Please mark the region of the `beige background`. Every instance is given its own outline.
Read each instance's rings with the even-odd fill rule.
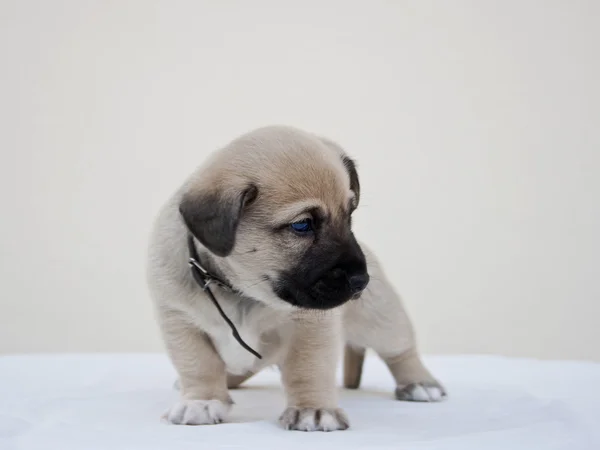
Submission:
[[[0,201],[0,352],[143,351],[162,350],[143,279],[146,239],[152,217],[161,203],[207,153],[236,135],[260,124],[287,123],[328,135],[342,143],[360,164],[364,199],[356,218],[356,233],[378,251],[416,323],[426,353],[494,353],[527,357],[600,359],[600,89],[600,2],[590,1],[233,1],[0,1],[0,6]]]

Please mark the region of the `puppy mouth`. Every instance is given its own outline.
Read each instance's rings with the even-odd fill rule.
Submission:
[[[365,290],[361,290],[361,291],[351,294],[350,300],[358,300],[362,295],[364,291]]]
[[[300,287],[292,280],[280,280],[273,285],[273,290],[278,297],[284,301],[292,305],[302,309],[307,309],[326,310],[335,308],[351,300],[358,299],[361,295],[363,291],[355,292],[345,289],[337,289],[329,287],[323,282],[319,281],[308,289]]]

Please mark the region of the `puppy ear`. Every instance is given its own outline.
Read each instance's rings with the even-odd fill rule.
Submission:
[[[245,207],[256,198],[258,191],[255,185],[249,185],[244,190],[216,191],[208,193],[190,192],[184,195],[179,206],[179,211],[187,228],[207,249],[218,256],[224,257],[229,255],[234,248],[237,229]]]
[[[356,163],[350,158],[344,155],[342,159],[350,178],[350,189],[354,192],[355,196],[355,205],[357,206],[359,202],[360,198],[360,186],[359,179],[356,167]]]
[[[350,189],[354,192],[355,196],[355,206],[359,206],[358,205],[360,198],[360,184],[355,161],[346,155],[345,151],[339,144],[332,140],[328,138],[321,136],[317,137],[325,144],[338,152],[347,171],[350,179]]]

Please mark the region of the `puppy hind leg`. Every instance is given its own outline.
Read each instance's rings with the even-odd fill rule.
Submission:
[[[365,349],[354,347],[347,343],[346,342],[344,353],[344,378],[343,383],[345,388],[350,389],[357,389],[360,385],[364,360],[365,354]]]
[[[430,402],[435,402],[443,400],[447,395],[445,388],[433,376],[423,363],[415,347],[403,353],[392,357],[385,355],[380,355],[388,367],[396,382],[396,386],[395,395],[398,400],[405,401]]]
[[[387,365],[396,382],[396,397],[401,400],[420,401],[435,401],[445,397],[446,391],[423,364],[417,348],[415,330],[404,306],[402,299],[381,268],[381,265],[373,253],[363,246],[368,259],[371,278],[369,285],[362,294],[359,301],[348,303],[345,310],[344,321],[345,339],[357,348],[370,348],[379,355]],[[356,384],[357,379],[351,377],[349,372],[348,379],[350,385]]]

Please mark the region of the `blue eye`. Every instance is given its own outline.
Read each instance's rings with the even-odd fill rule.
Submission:
[[[304,219],[303,220],[290,224],[290,226],[294,232],[301,234],[305,234],[312,231],[313,229],[312,219]]]

